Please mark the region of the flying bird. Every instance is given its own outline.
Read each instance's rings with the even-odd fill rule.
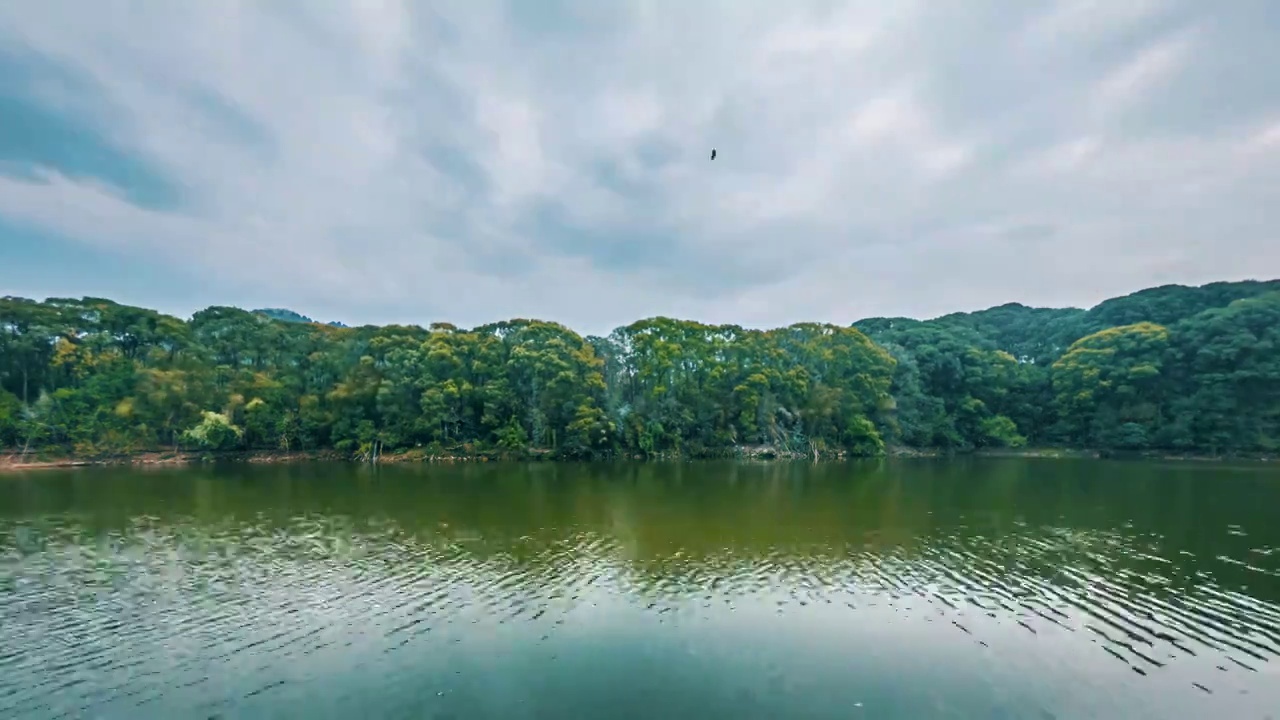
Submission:
[[[716,150],[713,148],[711,152],[710,160],[714,160],[716,158],[717,154]]]

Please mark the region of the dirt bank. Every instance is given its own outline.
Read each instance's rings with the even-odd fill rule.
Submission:
[[[0,456],[0,473],[49,469],[95,466],[176,466],[217,461],[260,463],[281,463],[317,460],[338,460],[343,458],[331,451],[315,452],[250,452],[208,453],[177,451],[149,451],[144,452],[83,458],[79,457],[58,457],[12,454]]]
[[[101,466],[163,467],[220,462],[240,462],[258,464],[292,463],[313,461],[360,462],[357,458],[332,450],[296,452],[270,451],[199,452],[177,451],[153,451],[93,457],[74,457],[11,453],[0,457],[0,474],[50,469]],[[1159,452],[1116,453],[1104,451],[1056,448],[985,449],[969,453],[949,453],[945,450],[896,446],[886,449],[887,457],[916,458],[961,456],[1035,458],[1128,458],[1162,461],[1190,461],[1213,462],[1227,461],[1280,462],[1280,457],[1269,455],[1216,456]],[[433,454],[420,449],[411,449],[377,456],[377,464],[484,462],[510,460],[537,461],[554,459],[550,450],[533,450],[516,457],[495,453],[446,452]],[[741,445],[707,457],[763,461],[790,460],[814,460],[812,455],[784,451],[765,445]],[[678,460],[682,457],[672,452],[650,455],[649,460]],[[844,453],[822,453],[819,459],[826,461],[844,459]],[[645,460],[645,455],[621,456],[625,459]]]

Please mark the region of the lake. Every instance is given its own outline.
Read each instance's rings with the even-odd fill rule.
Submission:
[[[832,463],[497,464],[376,468],[325,464],[148,470],[100,468],[0,476],[0,718],[653,718],[657,719],[826,718],[1108,718],[1280,718],[1280,466],[964,458]]]

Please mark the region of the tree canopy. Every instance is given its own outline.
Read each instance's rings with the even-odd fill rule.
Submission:
[[[465,330],[452,325],[356,327],[317,323],[292,311],[209,307],[186,320],[100,298],[0,299],[0,448],[53,450],[85,455],[171,448],[219,450],[328,449],[351,453],[421,447],[450,452],[546,452],[558,457],[603,457],[618,454],[708,456],[749,444],[808,454],[878,455],[891,446],[960,450],[1028,444],[1206,452],[1266,452],[1280,449],[1280,281],[1157,287],[1106,301],[1089,310],[1030,308],[1016,303],[924,321],[902,318],[867,318],[848,327],[810,323],[763,331],[660,317],[639,321],[601,337],[584,337],[557,323],[522,318]]]

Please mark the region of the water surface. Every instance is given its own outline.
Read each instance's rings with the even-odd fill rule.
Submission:
[[[193,718],[903,718],[1280,718],[1280,470],[1274,467],[1045,460],[966,460],[823,464],[491,465],[369,468],[328,465],[162,470],[96,469],[0,477],[0,718]]]

